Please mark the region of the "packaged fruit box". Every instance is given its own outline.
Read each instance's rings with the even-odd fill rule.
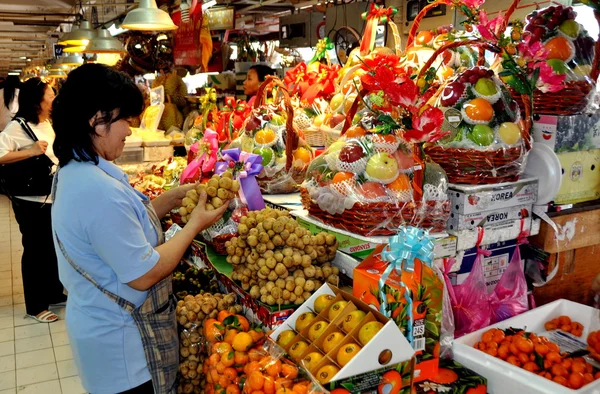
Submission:
[[[600,329],[599,310],[566,300],[561,299],[491,326],[464,336],[454,341],[453,347],[454,359],[466,367],[487,378],[488,382],[488,393],[493,394],[516,393],[539,394],[546,393],[561,394],[576,393],[583,394],[600,393],[600,380],[595,380],[600,374],[590,358],[577,357],[583,353],[570,355],[566,353],[578,349],[585,348],[588,335]],[[554,328],[570,330],[570,334],[560,331],[546,331]],[[499,345],[494,351],[495,346],[491,341]],[[581,387],[576,390],[569,387]]]
[[[387,303],[386,314],[400,327],[402,332],[406,333],[409,323],[409,309],[404,293],[403,283],[410,288],[412,294],[414,323],[412,328],[413,342],[413,347],[416,352],[415,381],[420,381],[437,376],[440,352],[440,337],[441,329],[443,292],[444,284],[432,269],[415,258],[414,271],[403,271],[401,276],[395,271],[390,273],[383,290]],[[354,270],[353,295],[374,309],[379,310],[382,300],[379,282],[390,263],[382,260],[380,256],[386,245],[380,245]]]
[[[468,185],[450,184],[448,191],[449,197],[451,201],[451,211],[460,214],[465,215],[528,204],[533,204],[537,201],[538,187],[538,178],[528,178],[513,182],[508,182],[490,185]]]
[[[363,302],[333,286],[325,284],[320,288],[269,337],[280,346],[297,362],[307,370],[315,380],[333,393],[370,393],[377,392],[410,394],[414,367],[414,351],[394,321],[389,319]]]

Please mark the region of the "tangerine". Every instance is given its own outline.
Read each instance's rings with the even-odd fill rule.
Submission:
[[[251,361],[251,362],[245,365],[244,368],[244,372],[246,375],[250,375],[252,372],[256,371],[260,371],[260,365],[258,361]]]
[[[281,361],[277,360],[276,360],[272,362],[266,367],[266,371],[269,376],[273,377],[277,377],[282,371],[282,365]]]
[[[519,354],[517,357],[521,364],[523,365],[530,361],[529,355],[525,353],[519,353]]]
[[[353,126],[348,129],[344,135],[345,135],[347,139],[352,138],[359,138],[364,136],[368,133],[366,131],[363,127],[359,126]]]
[[[212,353],[216,353],[220,355],[228,353],[232,351],[232,346],[229,344],[225,342],[219,342],[212,345],[211,351]]]
[[[279,378],[275,380],[275,386],[277,390],[278,391],[282,389],[291,389],[293,383],[291,380],[284,378]]]
[[[297,378],[298,376],[298,370],[295,366],[288,364],[283,364],[282,366],[281,373],[283,377],[293,380]]]
[[[246,365],[249,361],[249,355],[244,352],[235,351],[234,356],[234,360],[236,365],[240,365],[241,366]]]
[[[264,378],[263,391],[267,394],[274,394],[276,391],[275,384],[275,380],[273,377],[269,376],[264,376]]]
[[[295,150],[293,154],[294,160],[299,160],[306,164],[307,164],[311,161],[312,157],[312,156],[311,152],[307,149],[303,147],[299,147],[299,148]]]
[[[572,328],[572,326],[567,324],[560,326],[560,330],[564,331],[565,332],[571,332]]]
[[[234,384],[231,384],[226,387],[226,394],[239,394],[241,393],[239,388],[238,385]]]
[[[400,174],[393,182],[388,185],[388,188],[395,191],[400,192],[408,190],[410,190],[410,178],[405,174]]]
[[[568,384],[568,380],[563,376],[555,376],[552,380],[555,382],[564,386],[567,386]]]
[[[560,347],[556,344],[552,342],[551,342],[546,343],[551,353],[552,352],[560,353]]]
[[[551,331],[556,329],[557,327],[555,323],[551,322],[546,322],[544,326],[544,327],[546,331]]]
[[[233,341],[233,339],[239,332],[238,330],[234,329],[229,329],[225,334],[223,341],[231,345]]]
[[[569,370],[573,367],[572,366],[573,363],[571,359],[565,358],[567,359],[563,359],[562,363],[560,364],[568,370]]]
[[[528,354],[533,352],[534,348],[534,345],[532,341],[528,339],[524,338],[519,340],[516,344],[516,346],[520,351]]]
[[[535,346],[535,352],[540,355],[543,356],[549,353],[549,349],[547,345],[543,344],[538,344],[536,345]]]
[[[547,360],[554,363],[560,363],[562,358],[561,357],[559,353],[554,351],[550,351],[546,356],[546,360]]]
[[[576,390],[580,388],[584,385],[584,377],[583,373],[579,372],[573,372],[569,377],[569,384],[571,388]]]
[[[521,365],[521,364],[518,358],[514,355],[511,355],[505,360],[509,363],[516,366],[520,367]]]
[[[555,376],[568,376],[569,373],[568,372],[566,368],[560,364],[554,364],[551,369],[551,373]]]
[[[498,349],[497,353],[498,357],[504,360],[505,360],[508,358],[509,354],[509,349],[507,345],[506,344],[502,344]]]
[[[257,143],[263,145],[272,143],[276,138],[276,134],[273,130],[269,129],[261,129],[255,134],[254,138],[256,142]]]
[[[218,342],[222,339],[225,332],[225,328],[221,325],[219,321],[215,319],[209,319],[205,321],[204,326],[205,336],[208,341],[212,343]]]
[[[306,394],[308,393],[308,389],[306,385],[304,384],[302,384],[298,383],[300,384],[295,384],[292,389],[293,392],[297,394]]]
[[[572,364],[571,369],[572,372],[577,372],[586,373],[587,371],[585,363],[581,362],[574,361]]]
[[[232,313],[226,310],[223,310],[219,311],[217,319],[218,319],[218,321],[222,323],[226,318],[233,315]]]
[[[265,354],[266,353],[262,350],[258,349],[250,349],[248,353],[248,354],[250,361],[260,361]]]
[[[339,183],[349,180],[353,180],[355,174],[354,174],[350,172],[339,172],[334,175],[334,176],[332,180],[332,184]]]
[[[226,368],[223,374],[226,377],[231,381],[234,381],[238,376],[238,375],[237,371],[233,368],[227,367],[229,368]]]
[[[228,353],[224,353],[221,355],[221,359],[220,362],[227,367],[230,367],[234,365],[235,363],[235,354],[233,351]]]
[[[492,118],[494,114],[494,111],[491,104],[486,100],[482,98],[475,98],[464,105],[464,109],[467,116],[471,119],[475,121],[480,121],[489,122]]]
[[[260,371],[256,370],[252,372],[251,372],[246,381],[252,390],[260,390],[263,388],[265,379],[263,375]]]
[[[246,351],[251,348],[253,344],[253,340],[251,336],[251,335],[246,332],[239,332],[234,338],[232,344],[233,349],[234,349],[238,351]]]
[[[587,373],[587,372],[583,374],[584,384],[585,385],[590,383],[594,381],[595,380],[593,375],[591,373]]]
[[[566,62],[571,58],[574,52],[574,47],[572,43],[566,37],[558,36],[551,39],[544,44],[545,48],[548,52],[547,59],[559,59]]]
[[[524,369],[530,372],[537,372],[539,369],[539,367],[535,362],[529,361],[523,365],[523,369]]]
[[[415,39],[415,42],[419,45],[424,45],[430,43],[434,38],[434,34],[430,31],[420,31],[417,35]]]

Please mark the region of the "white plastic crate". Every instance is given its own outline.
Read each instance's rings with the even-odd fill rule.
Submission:
[[[545,332],[544,324],[548,321],[563,315],[569,316],[573,320],[579,322],[585,327],[581,338],[584,343],[589,332],[600,329],[600,319],[598,310],[584,305],[561,299],[491,326],[464,336],[454,341],[453,348],[454,360],[488,379],[488,394],[504,394],[509,393],[532,394],[600,394],[600,380],[595,381],[577,390],[570,389],[522,369],[474,348],[473,345],[480,340],[483,333],[491,328],[505,329],[511,327],[525,329],[530,332],[539,333]]]

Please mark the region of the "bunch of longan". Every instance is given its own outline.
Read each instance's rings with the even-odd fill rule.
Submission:
[[[243,289],[250,292],[252,297],[270,305],[293,304],[301,304],[325,281],[337,285],[339,281],[339,270],[329,264],[335,257],[338,245],[335,236],[324,232],[312,236],[310,231],[300,226],[287,212],[267,208],[260,211],[252,211],[242,218],[238,227],[238,235],[226,243],[227,253],[227,261],[234,266],[233,279],[241,283]]]
[[[204,192],[207,194],[206,210],[209,211],[221,207],[226,201],[234,198],[241,187],[239,181],[233,179],[233,174],[229,171],[225,171],[221,176],[216,174],[205,184],[200,184],[194,189],[189,190],[186,194],[186,196],[182,201],[182,206],[178,209],[183,223],[187,223],[191,213],[197,205],[201,193]]]

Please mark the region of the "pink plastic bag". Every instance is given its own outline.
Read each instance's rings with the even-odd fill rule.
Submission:
[[[490,296],[490,304],[492,312],[492,322],[494,323],[502,321],[522,313],[529,310],[527,282],[525,277],[523,263],[521,260],[520,245],[522,237],[519,237],[515,251],[507,268],[500,279],[496,287]]]

